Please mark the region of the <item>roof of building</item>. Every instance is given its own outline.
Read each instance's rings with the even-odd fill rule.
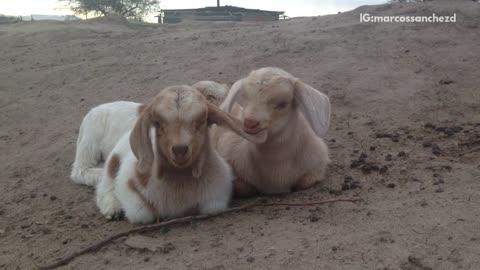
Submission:
[[[226,12],[224,11],[231,12],[251,12],[266,13],[279,14],[283,14],[286,12],[282,11],[272,11],[256,9],[250,9],[233,6],[225,5],[227,6],[218,6],[220,7],[215,6],[202,8],[192,9],[165,9],[161,11],[166,12],[207,12],[212,11],[217,12],[221,11]]]

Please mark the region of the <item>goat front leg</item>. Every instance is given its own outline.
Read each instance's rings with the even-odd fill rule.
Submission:
[[[322,180],[324,178],[326,166],[322,166],[319,168],[315,168],[303,176],[292,186],[292,190],[295,191],[300,190],[304,190],[310,188],[318,182]]]

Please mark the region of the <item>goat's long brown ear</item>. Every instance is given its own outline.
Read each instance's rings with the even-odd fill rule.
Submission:
[[[318,90],[312,87],[297,79],[294,83],[295,87],[295,99],[299,108],[305,116],[314,131],[318,136],[323,138],[326,134],[328,130],[330,121],[330,103],[329,98]]]
[[[254,143],[263,143],[267,138],[261,138],[257,136],[251,135],[247,133],[242,129],[242,125],[243,125],[241,121],[230,114],[223,111],[219,108],[211,103],[207,102],[208,108],[208,121],[207,119],[209,125],[213,124],[217,124],[219,126],[229,129],[240,136]]]
[[[151,118],[149,107],[148,105],[141,113],[130,135],[130,145],[133,153],[138,160],[136,167],[137,173],[142,177],[149,177],[151,174],[152,166],[154,157],[152,144],[150,136]]]
[[[205,165],[206,161],[206,157],[205,153],[201,152],[196,163],[193,167],[192,170],[192,174],[194,178],[200,178],[203,172],[203,169]]]

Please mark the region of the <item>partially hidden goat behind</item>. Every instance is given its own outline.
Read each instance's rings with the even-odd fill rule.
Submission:
[[[77,142],[75,160],[72,167],[71,178],[75,183],[93,186],[97,184],[101,177],[103,170],[101,163],[105,160],[121,137],[132,128],[137,118],[145,106],[140,103],[122,101],[118,101],[100,105],[90,110],[84,118],[80,127]],[[229,89],[227,85],[211,81],[199,81],[192,86],[205,96],[208,100],[214,104],[219,105],[227,95]]]
[[[243,138],[257,140],[254,136],[245,133],[241,127],[242,123],[206,100],[204,96],[192,87],[184,85],[167,87],[148,103],[137,120],[132,130],[122,137],[107,159],[104,174],[96,189],[96,201],[101,213],[109,219],[123,211],[127,219],[133,223],[149,223],[158,218],[169,218],[196,213],[204,214],[217,212],[226,208],[231,197],[233,176],[230,166],[211,146],[208,125],[215,124],[231,131]]]
[[[243,128],[245,132],[257,137],[262,143],[254,143],[226,130],[215,128],[212,141],[221,155],[230,163],[237,177],[234,183],[235,195],[240,197],[251,196],[258,193],[269,194],[287,193],[296,189],[306,189],[323,178],[329,161],[328,149],[322,138],[328,130],[330,115],[330,103],[328,97],[285,71],[278,68],[267,67],[252,71],[247,77],[235,82],[221,107],[226,112],[233,110],[233,115],[243,121]]]

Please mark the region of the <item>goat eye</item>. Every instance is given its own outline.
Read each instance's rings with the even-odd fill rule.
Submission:
[[[216,97],[212,95],[207,95],[207,99],[210,100],[216,100]]]
[[[278,103],[275,107],[275,109],[279,109],[278,110],[285,108],[288,104],[287,102],[280,102],[282,103]]]

